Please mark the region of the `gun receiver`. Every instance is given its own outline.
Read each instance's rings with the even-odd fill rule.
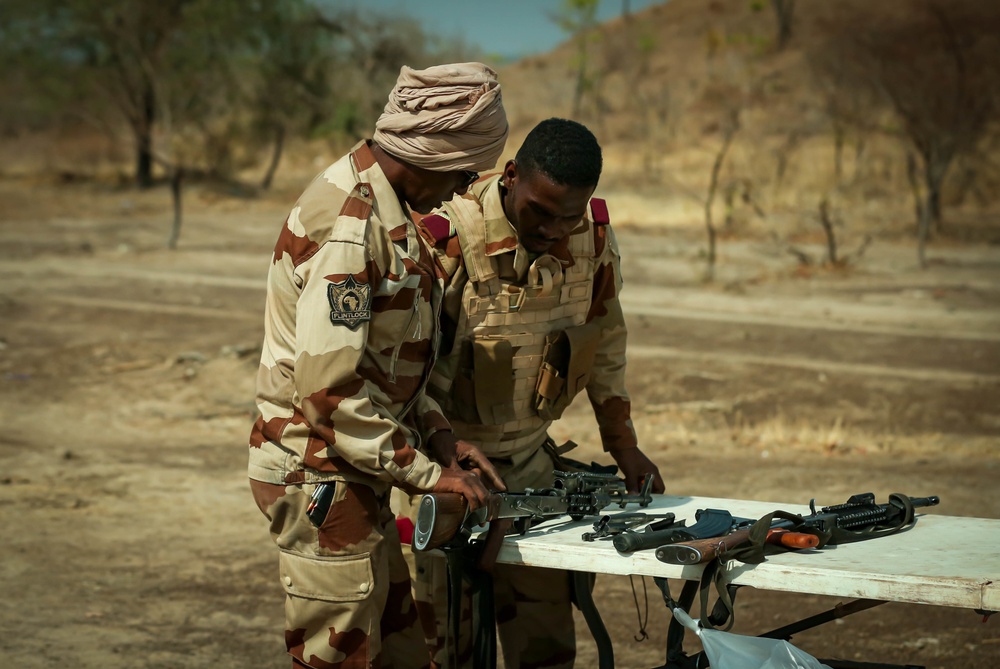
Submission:
[[[456,538],[468,538],[473,528],[500,520],[511,520],[515,532],[522,533],[527,530],[530,524],[551,517],[568,516],[574,520],[597,515],[602,509],[615,504],[622,508],[631,502],[645,508],[652,500],[651,491],[654,477],[647,475],[639,494],[628,494],[624,480],[612,474],[572,472],[553,471],[555,482],[553,488],[527,489],[522,493],[508,492],[491,494],[486,505],[472,512],[463,496],[456,493],[432,493],[424,495],[419,505],[414,531],[413,548],[418,551],[429,550],[443,546]]]

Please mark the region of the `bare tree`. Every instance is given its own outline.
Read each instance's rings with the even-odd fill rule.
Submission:
[[[777,29],[776,50],[781,51],[786,47],[792,36],[792,27],[795,5],[795,0],[770,0],[774,10],[777,23]]]
[[[79,83],[89,84],[91,94],[99,95],[116,109],[125,120],[134,141],[136,182],[141,187],[152,186],[154,157],[153,137],[159,105],[160,88],[158,78],[172,37],[180,27],[184,9],[192,0],[167,0],[157,3],[126,2],[122,0],[107,2],[90,2],[83,0],[56,1],[40,0],[35,6],[40,22],[31,22],[28,27],[37,35],[38,46],[44,49],[59,43],[70,62],[76,61],[76,74],[83,77]]]
[[[843,180],[844,172],[843,164],[844,150],[850,135],[854,135],[856,143],[855,175],[862,157],[866,135],[876,131],[883,113],[879,104],[874,101],[866,88],[859,88],[851,85],[852,79],[839,58],[827,51],[807,49],[806,59],[814,75],[813,83],[819,102],[832,131],[834,146],[834,185],[839,186]]]
[[[571,35],[576,47],[575,66],[575,82],[572,106],[572,114],[574,118],[581,118],[583,98],[593,87],[593,76],[589,70],[589,60],[590,50],[589,45],[596,22],[596,14],[599,0],[563,0],[559,11],[551,15],[552,19],[566,32]]]
[[[713,205],[722,167],[733,140],[740,127],[740,109],[734,107],[726,110],[726,114],[721,127],[722,141],[713,160],[704,208],[706,230],[708,245],[706,275],[706,280],[712,280],[714,276],[716,257],[716,247],[717,233],[713,219]]]
[[[741,130],[743,112],[761,102],[763,81],[755,72],[754,56],[744,52],[742,46],[721,51],[710,44],[708,51],[708,80],[699,99],[690,110],[702,115],[707,121],[703,130],[722,137],[712,164],[704,206],[705,225],[708,243],[704,280],[709,281],[714,279],[715,272],[717,235],[713,215],[713,208],[722,170],[737,133]]]
[[[831,218],[829,198],[824,196],[819,203],[819,217],[827,242],[827,253],[828,263],[832,266],[837,266],[839,263],[837,253],[837,248],[836,235],[834,229],[834,224]]]
[[[262,28],[264,37],[259,60],[246,94],[252,119],[251,126],[254,134],[269,141],[272,149],[259,185],[263,191],[270,188],[282,157],[286,139],[291,134],[307,134],[327,120],[335,76],[332,70],[336,63],[329,52],[329,45],[338,40],[346,42],[350,26],[346,25],[347,20],[328,16],[313,7],[301,6],[274,13]]]
[[[907,178],[914,201],[915,220],[917,221],[918,253],[918,260],[921,266],[926,266],[926,243],[930,227],[930,217],[928,208],[925,203],[926,198],[925,189],[919,175],[920,171],[917,158],[912,151],[908,151],[906,157],[906,168]]]
[[[946,3],[929,0],[910,6],[904,14],[893,14],[881,5],[868,7],[864,12],[843,12],[833,27],[830,40],[822,46],[832,60],[837,58],[849,72],[850,86],[867,89],[882,98],[898,120],[901,132],[920,158],[924,195],[923,212],[917,220],[918,253],[923,264],[925,241],[930,237],[932,223],[939,232],[942,228],[941,188],[955,158],[975,152],[1000,108],[1000,43],[995,36],[1000,32],[1000,13],[974,0],[956,0]]]
[[[123,124],[131,137],[135,158],[135,180],[140,187],[152,186],[154,164],[161,159],[155,145],[159,125],[170,115],[173,125],[193,116],[193,108],[204,109],[203,100],[227,99],[226,77],[218,74],[229,66],[232,55],[247,53],[256,15],[237,0],[164,0],[158,3],[129,0],[11,0],[2,6],[2,22],[13,32],[25,36],[18,54],[18,65],[33,73],[36,86],[34,94],[62,102],[68,112],[87,119],[99,118],[108,128]]]
[[[716,150],[712,164],[706,193],[703,203],[707,244],[705,280],[710,281],[714,279],[716,256],[717,233],[713,216],[713,205],[719,185],[721,172],[728,153],[737,134],[741,127],[741,115],[749,100],[747,92],[741,88],[725,80],[715,80],[705,90],[695,110],[711,111],[711,120],[705,128],[706,133],[721,136],[721,141]]]
[[[173,221],[170,234],[167,243],[167,247],[171,250],[176,250],[179,241],[183,218],[182,195],[183,167],[175,166],[172,171],[170,182],[170,187],[173,204]]]

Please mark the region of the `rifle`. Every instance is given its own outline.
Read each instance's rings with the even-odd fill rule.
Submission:
[[[899,494],[890,495],[888,504],[876,504],[874,493],[864,493],[851,496],[846,503],[815,510],[815,500],[810,501],[810,515],[800,516],[780,512],[763,517],[770,523],[763,538],[766,543],[776,543],[790,547],[818,547],[829,544],[847,543],[891,534],[914,522],[913,508],[937,505],[940,497],[912,498]],[[736,519],[733,531],[725,535],[660,546],[654,554],[661,562],[683,565],[705,563],[752,542],[756,522],[750,519]],[[780,515],[783,519],[771,521],[770,515]],[[792,536],[799,534],[812,538],[807,540]]]
[[[494,542],[497,551],[505,533],[523,534],[533,524],[547,518],[568,516],[575,521],[590,516],[597,516],[603,508],[616,504],[622,508],[631,502],[645,508],[652,500],[653,477],[649,475],[644,479],[641,491],[637,494],[628,493],[624,480],[615,475],[583,472],[566,472],[555,470],[553,488],[527,489],[523,492],[492,493],[484,506],[471,513],[464,497],[456,493],[426,493],[419,503],[412,544],[416,551],[429,550],[467,539],[474,528],[490,523],[485,553],[489,552]]]

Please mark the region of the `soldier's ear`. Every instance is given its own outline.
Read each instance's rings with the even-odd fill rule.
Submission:
[[[517,165],[515,160],[511,159],[505,165],[503,173],[503,183],[506,188],[511,189],[512,181],[517,178]]]

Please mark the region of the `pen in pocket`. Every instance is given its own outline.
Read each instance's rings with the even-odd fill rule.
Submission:
[[[334,490],[334,486],[326,483],[321,483],[316,485],[306,509],[306,515],[315,527],[321,526],[329,510]]]

